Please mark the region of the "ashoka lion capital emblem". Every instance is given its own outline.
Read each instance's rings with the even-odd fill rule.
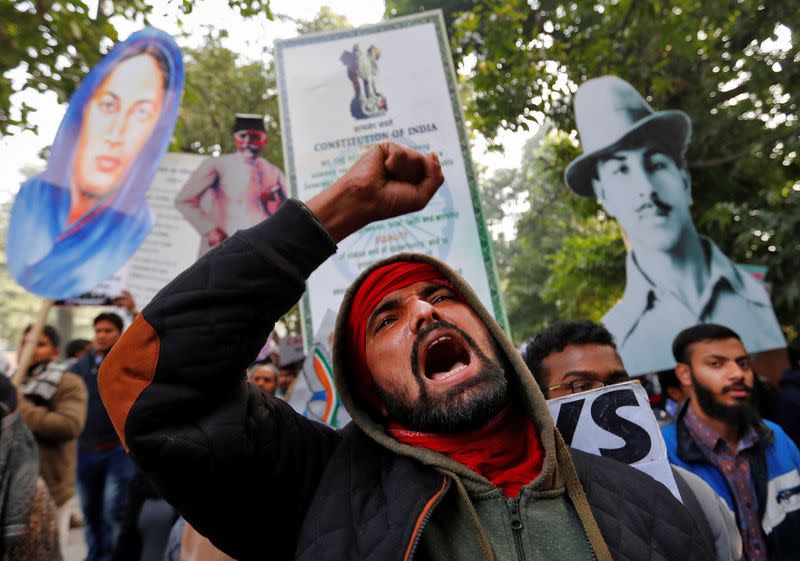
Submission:
[[[385,96],[377,91],[376,81],[378,74],[377,62],[380,58],[381,52],[377,46],[372,45],[365,50],[356,42],[352,51],[344,51],[340,59],[348,70],[348,75],[354,87],[355,95],[351,103],[351,114],[358,119],[362,119],[380,116],[387,112],[387,104]]]

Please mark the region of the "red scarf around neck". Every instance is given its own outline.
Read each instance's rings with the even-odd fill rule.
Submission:
[[[541,471],[544,457],[544,450],[532,421],[520,412],[508,407],[482,427],[472,432],[454,435],[422,433],[409,430],[397,424],[390,424],[386,431],[399,442],[416,447],[423,447],[439,452],[464,465],[473,471],[481,475],[503,490],[504,495],[508,498],[516,498],[522,487],[535,479]]]

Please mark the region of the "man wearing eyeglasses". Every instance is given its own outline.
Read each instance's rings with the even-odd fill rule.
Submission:
[[[555,322],[537,333],[526,342],[522,350],[523,359],[542,390],[546,400],[601,388],[606,386],[628,381],[629,377],[619,354],[612,335],[604,326],[588,320]],[[738,561],[742,556],[742,542],[733,514],[710,486],[697,476],[684,469],[673,466],[673,474],[684,504],[695,519],[699,527],[706,530],[713,536],[717,557],[721,561]]]
[[[202,236],[200,252],[201,256],[238,230],[251,227],[272,216],[287,198],[284,175],[280,169],[259,155],[268,142],[263,116],[237,113],[233,131],[237,152],[204,160],[184,185],[175,200],[175,206]]]
[[[599,388],[609,385],[628,381],[629,377],[618,353],[611,333],[604,327],[591,321],[557,321],[539,332],[528,340],[523,349],[523,358],[547,399],[554,398]]]

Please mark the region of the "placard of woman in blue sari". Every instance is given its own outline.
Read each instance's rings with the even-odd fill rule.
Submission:
[[[7,244],[8,268],[16,280],[29,291],[49,299],[58,300],[74,297],[90,289],[116,272],[136,251],[152,228],[153,218],[146,201],[146,193],[172,135],[183,88],[184,76],[181,52],[172,38],[160,30],[147,27],[120,43],[92,69],[73,95],[52,147],[45,171],[23,183],[12,208]]]

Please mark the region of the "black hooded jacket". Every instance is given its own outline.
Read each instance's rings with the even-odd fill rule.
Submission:
[[[353,398],[347,386],[346,357],[341,348],[341,331],[349,306],[348,296],[340,314],[334,362],[336,384],[354,421],[339,432],[305,418],[280,401],[245,383],[245,370],[258,353],[274,322],[300,298],[307,276],[335,251],[335,246],[307,207],[290,200],[271,219],[231,237],[164,288],[139,316],[105,360],[100,372],[100,390],[111,419],[135,462],[194,528],[239,561],[270,559],[402,560],[422,558],[417,549],[431,516],[469,478],[474,483],[487,482],[463,466],[430,450],[421,452],[392,440]],[[713,545],[664,486],[638,471],[614,461],[567,450],[553,424],[538,388],[511,344],[462,279],[443,265],[425,256],[405,257],[437,263],[480,315],[512,363],[525,391],[519,398],[531,413],[546,452],[544,472],[531,484],[565,488],[585,533],[574,538],[586,540],[595,559],[693,561],[712,560]]]

